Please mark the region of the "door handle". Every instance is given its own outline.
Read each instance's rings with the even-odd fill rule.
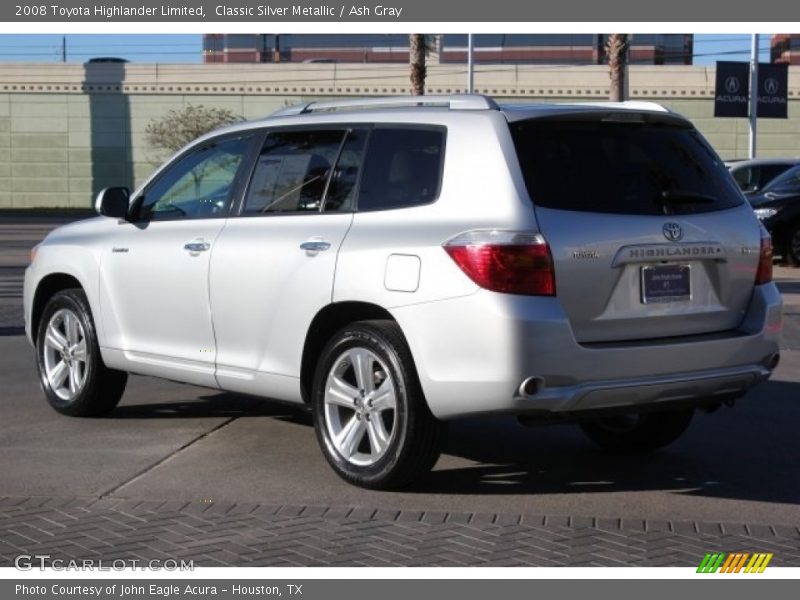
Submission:
[[[208,251],[210,249],[210,245],[208,242],[200,241],[193,241],[185,244],[183,248],[191,253]]]
[[[329,242],[322,240],[309,240],[300,244],[300,249],[309,252],[319,252],[327,250],[332,246]]]

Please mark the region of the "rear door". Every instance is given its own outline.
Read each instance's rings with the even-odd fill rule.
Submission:
[[[541,231],[549,242],[555,263],[557,294],[579,342],[608,342],[701,334],[735,329],[741,321],[751,297],[759,255],[760,231],[754,216],[725,167],[704,139],[684,120],[668,114],[596,112],[564,117],[526,120],[510,124],[524,177]]]
[[[273,130],[267,135],[246,192],[240,215],[230,219],[217,240],[210,263],[210,297],[217,352],[217,381],[226,389],[257,393],[267,384],[273,394],[284,399],[297,399],[281,389],[300,389],[291,382],[297,381],[305,335],[317,311],[331,302],[337,252],[352,222],[354,201],[367,129],[350,129],[340,126],[335,128],[293,129]]]

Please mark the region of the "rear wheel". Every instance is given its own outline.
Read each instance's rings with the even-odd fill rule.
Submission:
[[[56,293],[45,306],[38,328],[36,347],[37,365],[40,377],[40,384],[50,405],[60,413],[72,416],[100,416],[114,409],[121,397],[127,381],[127,373],[107,368],[101,358],[90,308],[84,292],[79,289],[69,289]]]
[[[402,486],[429,471],[439,457],[444,426],[431,414],[423,395],[409,350],[398,326],[390,321],[364,321],[352,324],[336,334],[324,349],[315,374],[312,396],[315,429],[323,454],[336,473],[351,484],[374,489],[387,489]]]
[[[606,449],[623,452],[643,452],[652,451],[670,444],[683,434],[690,424],[694,411],[689,409],[673,411],[639,414],[628,414],[602,418],[582,423],[580,425],[585,434],[597,444]]]

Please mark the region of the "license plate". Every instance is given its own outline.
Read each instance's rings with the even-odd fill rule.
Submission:
[[[643,303],[686,301],[691,298],[690,269],[689,265],[659,265],[641,267],[641,295]]]

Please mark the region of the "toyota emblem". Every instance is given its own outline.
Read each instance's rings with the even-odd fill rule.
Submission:
[[[664,224],[662,230],[663,234],[667,240],[674,242],[681,240],[683,234],[682,229],[679,224],[673,222],[669,222]]]

